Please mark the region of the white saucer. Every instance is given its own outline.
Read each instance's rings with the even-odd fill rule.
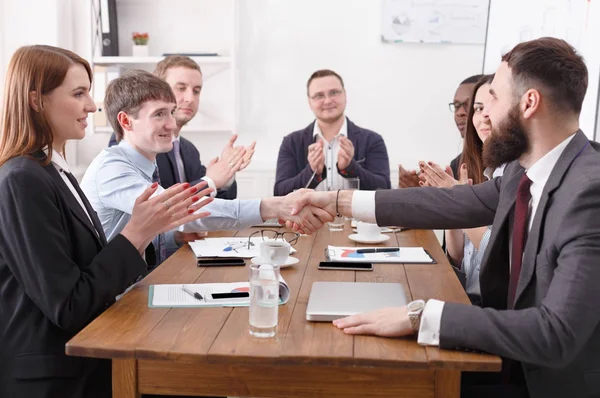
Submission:
[[[348,236],[348,238],[356,242],[369,244],[373,244],[382,243],[390,239],[390,236],[381,234],[380,235],[379,237],[373,239],[369,239],[361,236],[357,234],[352,234]]]
[[[290,256],[289,256],[285,264],[280,265],[280,268],[284,268],[289,267],[298,263],[300,259]],[[251,262],[256,265],[260,265],[263,263],[262,262],[259,257],[255,257],[251,259]]]

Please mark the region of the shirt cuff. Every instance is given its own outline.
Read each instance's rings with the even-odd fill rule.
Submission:
[[[418,343],[422,345],[439,346],[439,339],[441,319],[444,305],[445,302],[433,299],[430,299],[426,304],[421,317],[421,321],[418,336]]]
[[[213,192],[211,192],[210,197],[215,198],[217,194],[217,188],[214,182],[210,177],[204,176],[204,177],[200,178],[208,183],[208,187],[213,189]]]
[[[376,223],[375,208],[375,191],[364,191],[356,190],[353,192],[352,203],[352,217],[360,221],[371,223]]]

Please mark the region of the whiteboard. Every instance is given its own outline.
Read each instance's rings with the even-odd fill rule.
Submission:
[[[488,30],[484,60],[484,73],[494,73],[501,61],[501,56],[506,53],[518,43],[546,36],[561,38],[567,41],[576,48],[585,59],[589,75],[587,92],[583,104],[580,119],[580,128],[590,139],[594,139],[597,127],[599,79],[600,75],[600,48],[598,40],[600,36],[600,5],[598,1],[582,0],[491,0]]]
[[[382,9],[382,40],[388,42],[452,43],[473,44],[481,44],[485,43],[485,37],[489,0],[383,0]]]

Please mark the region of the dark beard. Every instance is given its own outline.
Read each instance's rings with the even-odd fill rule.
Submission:
[[[522,126],[519,116],[518,104],[515,104],[508,113],[507,117],[496,126],[492,125],[492,132],[484,144],[482,158],[484,166],[494,169],[504,164],[520,158],[529,148],[529,141]]]

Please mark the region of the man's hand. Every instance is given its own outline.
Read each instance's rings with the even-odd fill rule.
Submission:
[[[344,136],[339,136],[339,149],[338,153],[337,166],[339,170],[344,170],[348,167],[352,160],[354,156],[355,150],[352,142],[348,138]]]
[[[357,334],[374,335],[386,337],[393,337],[414,334],[408,314],[407,306],[402,307],[386,308],[373,311],[367,313],[359,314],[339,319],[333,321],[333,325],[343,330],[345,334]]]
[[[399,164],[399,178],[398,187],[401,188],[418,187],[420,186],[419,181],[420,183],[419,177],[417,174],[416,170],[407,170],[403,168],[403,166]]]
[[[285,221],[297,226],[296,230],[309,234],[314,232],[321,228],[325,222],[333,221],[333,216],[327,211],[315,206],[304,204],[299,208],[297,208],[298,203],[306,203],[302,198],[313,191],[305,189],[301,189],[282,197],[278,197],[266,198],[261,201],[260,210],[263,220],[274,218]]]
[[[352,197],[354,191],[349,190],[339,191],[339,197],[337,191],[319,192],[315,192],[311,190],[301,190],[294,193],[302,191],[302,195],[293,197],[295,201],[291,215],[299,214],[306,206],[322,209],[329,214],[332,220],[337,214],[336,210],[340,212],[341,215],[351,217],[352,215]],[[285,220],[286,227],[303,232],[302,226],[290,219]],[[337,210],[336,207],[336,199],[338,203]]]
[[[308,161],[311,168],[317,175],[321,175],[323,170],[324,166],[325,159],[323,151],[323,140],[318,140],[318,141],[308,146]]]
[[[460,176],[459,180],[456,180],[453,175],[452,169],[447,165],[444,171],[440,166],[433,162],[420,162],[420,167],[423,179],[420,183],[421,186],[429,186],[445,188],[449,188],[454,186],[467,184],[472,185],[472,179],[469,179],[466,164],[462,164],[459,170]]]
[[[182,244],[192,242],[196,240],[203,239],[207,236],[207,231],[183,233],[185,232],[176,231],[174,234],[174,238],[177,244],[182,245]]]
[[[218,189],[222,188],[225,184],[231,180],[235,173],[239,170],[243,163],[246,152],[245,148],[241,147],[237,147],[227,151],[224,150],[225,156],[218,157],[211,160],[207,166],[206,176],[212,179]]]
[[[255,152],[255,149],[256,141],[253,141],[250,145],[245,148],[246,153],[243,157],[243,161],[238,171],[241,171],[245,169],[250,163],[253,156]]]

